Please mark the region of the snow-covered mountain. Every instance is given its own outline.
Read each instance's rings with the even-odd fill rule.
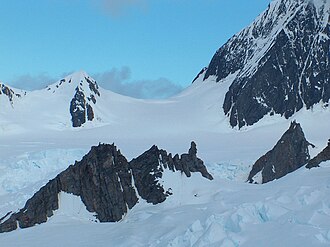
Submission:
[[[123,96],[102,88],[85,72],[76,72],[41,90],[26,93],[24,97],[13,97],[12,105],[8,93],[0,95],[0,222],[5,222],[13,213],[23,209],[12,222],[17,227],[17,221],[24,223],[36,220],[29,217],[38,211],[46,223],[29,228],[0,234],[0,243],[6,246],[158,246],[326,246],[330,246],[329,145],[325,148],[329,138],[330,109],[327,105],[329,92],[329,0],[274,0],[266,11],[248,27],[228,41],[216,54],[208,67],[202,70],[191,86],[178,95],[166,100],[142,100]],[[99,224],[89,208],[99,205],[91,197],[106,185],[114,183],[116,198],[120,198],[131,185],[136,187],[138,202],[126,192],[124,204],[119,203],[119,222]],[[169,168],[171,153],[184,153],[192,139],[198,144],[198,152],[213,180],[206,179],[183,166],[184,155],[171,157],[176,161],[175,172]],[[52,186],[45,186],[59,174],[60,184],[66,189],[52,195],[51,199],[42,196],[45,191],[52,192]],[[100,143],[115,143],[121,150],[113,153],[127,158],[131,167],[121,157],[119,163],[112,162],[108,152],[103,147],[115,146]],[[113,177],[99,173],[97,169],[111,170],[115,166]],[[249,177],[255,182],[258,178],[269,183],[260,185],[246,183]],[[102,149],[97,156],[92,152],[84,158],[93,145]],[[309,167],[319,167],[308,170],[304,166],[310,157]],[[167,198],[157,205],[150,204],[155,200]],[[85,185],[87,193],[81,197],[80,191]],[[75,160],[85,160],[74,167]],[[87,186],[93,183],[101,186],[94,188]],[[35,205],[26,211],[24,205]],[[8,89],[12,95],[20,91]],[[196,151],[192,146],[187,155]],[[83,203],[84,196],[88,197],[88,203]],[[130,202],[137,203],[132,209]],[[55,206],[50,212],[48,206]],[[312,149],[308,143],[316,145]]]
[[[7,124],[2,126],[5,129],[12,128],[9,126],[19,126],[20,131],[34,131],[41,128],[48,129],[60,129],[76,127],[80,127],[84,125],[98,126],[103,124],[104,113],[107,114],[108,107],[104,100],[100,100],[103,89],[99,88],[98,83],[84,71],[78,71],[63,78],[57,82],[43,89],[28,92],[24,92],[24,97],[21,97],[22,93],[17,94],[16,92],[7,87],[3,86],[3,91],[7,97],[12,107],[8,108],[1,108],[0,111],[3,120],[7,120]],[[107,92],[104,97],[105,99],[113,92]],[[15,97],[19,97],[22,99],[13,101]],[[4,129],[3,135],[7,133]]]
[[[236,77],[227,91],[224,101],[218,104],[222,104],[224,113],[229,117],[231,126],[236,126],[240,128],[246,125],[252,125],[267,115],[279,114],[287,119],[302,108],[311,109],[318,102],[328,107],[330,96],[330,59],[329,55],[330,37],[330,2],[326,0],[273,0],[267,10],[260,15],[252,24],[234,36],[216,52],[203,76],[203,80],[214,77],[218,83],[229,75],[236,73]]]
[[[93,106],[97,105],[97,99],[100,95],[99,87],[96,81],[90,77],[84,72],[80,71],[66,77],[62,79],[58,82],[54,84],[47,87],[46,90],[55,95],[67,95],[71,96],[74,92],[74,94],[71,99],[70,104],[70,112],[72,124],[73,127],[80,127],[88,121],[92,121],[98,116],[95,116]],[[54,97],[53,95],[48,97]]]

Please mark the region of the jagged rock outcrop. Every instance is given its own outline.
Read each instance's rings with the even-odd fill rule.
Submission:
[[[267,10],[249,26],[234,36],[216,52],[205,73],[204,80],[213,75],[218,82],[231,74],[237,74],[226,95],[223,104],[224,113],[228,116],[232,127],[238,126],[240,128],[246,125],[252,125],[268,114],[279,114],[287,118],[304,107],[308,109],[321,102],[327,107],[330,99],[330,59],[329,55],[330,39],[330,5],[328,0],[273,0]]]
[[[140,196],[148,202],[150,203],[157,204],[165,201],[167,196],[171,195],[171,190],[165,190],[163,186],[158,182],[163,176],[165,169],[173,172],[178,171],[184,173],[187,177],[191,177],[191,172],[200,172],[203,177],[211,180],[214,178],[208,172],[201,159],[197,158],[196,154],[197,154],[196,144],[192,141],[188,154],[182,154],[181,157],[177,154],[173,157],[164,150],[159,149],[157,146],[153,146],[147,151],[130,162],[130,166],[132,170],[136,187]]]
[[[311,169],[309,168],[319,167],[320,163],[321,163],[325,161],[329,161],[330,159],[330,138],[328,141],[327,147],[322,150],[319,154],[312,159],[310,160],[306,166],[306,168]]]
[[[82,124],[86,122],[86,106],[85,108],[86,102],[84,93],[80,91],[78,87],[76,88],[76,92],[70,104],[70,111],[72,119],[72,126],[74,127],[78,127],[82,126]]]
[[[309,161],[310,157],[308,147],[310,145],[314,146],[306,140],[305,136],[301,127],[299,123],[292,122],[289,129],[285,132],[281,138],[274,147],[274,148],[257,160],[253,166],[251,171],[248,177],[248,181],[251,183],[259,182],[257,177],[262,178],[261,182],[266,183],[275,179],[281,178],[287,174],[294,171],[304,165]]]
[[[60,174],[59,179],[62,191],[74,194],[81,197],[82,202],[86,205],[86,209],[91,212],[95,212],[97,219],[103,222],[113,222],[121,220],[124,214],[136,204],[138,200],[132,181],[132,174],[127,160],[114,145],[105,144],[101,144],[96,147],[92,147],[91,151],[79,162],[71,166],[65,171]]]
[[[4,222],[0,222],[0,232],[5,232],[14,230],[18,227],[23,228],[30,227],[47,221],[47,217],[52,217],[54,210],[58,210],[58,193],[62,191],[80,196],[88,211],[95,212],[96,218],[102,222],[113,222],[121,220],[124,214],[136,204],[138,200],[132,181],[132,174],[126,159],[114,145],[105,144],[101,144],[96,147],[92,147],[91,151],[79,162],[77,162],[61,173],[55,178],[51,180],[34,195],[18,213],[12,214],[10,218]]]
[[[96,82],[90,78],[86,76],[82,79],[86,82],[83,83],[88,83],[88,87],[91,93],[87,96],[82,86],[83,86],[82,81],[79,86],[77,86],[75,90],[76,92],[70,103],[70,112],[72,119],[72,126],[75,127],[80,127],[87,121],[92,121],[94,118],[94,113],[92,105],[96,105],[96,96],[100,97],[100,92],[98,90],[98,86]]]
[[[19,228],[27,228],[47,221],[59,207],[59,193],[63,191],[80,197],[89,212],[93,212],[96,218],[101,222],[116,222],[121,220],[128,210],[134,207],[138,202],[138,194],[149,203],[157,204],[162,202],[172,193],[169,191],[165,191],[157,179],[162,178],[165,168],[172,172],[179,171],[184,173],[189,177],[192,172],[199,172],[208,179],[212,179],[212,177],[207,171],[202,161],[196,155],[197,151],[196,144],[192,142],[188,154],[176,155],[174,158],[164,150],[160,150],[155,146],[140,156],[129,163],[116,147],[114,144],[101,144],[91,148],[90,152],[84,156],[82,160],[70,166],[40,189],[32,198],[27,201],[24,207],[19,212],[6,215],[0,219],[0,232],[8,232]]]

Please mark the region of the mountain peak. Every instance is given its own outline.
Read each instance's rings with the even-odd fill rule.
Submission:
[[[46,89],[51,92],[54,93],[59,90],[63,91],[69,91],[69,93],[71,93],[78,88],[79,90],[83,91],[87,91],[91,90],[94,93],[98,95],[100,94],[98,90],[99,87],[96,81],[91,77],[84,71],[77,71],[65,77],[57,82],[53,84],[48,86]]]
[[[94,106],[96,105],[98,99],[101,95],[97,82],[84,71],[79,71],[69,75],[65,77],[59,81],[47,87],[46,90],[53,94],[59,93],[63,95],[67,95],[71,98],[70,105],[70,111],[72,123],[72,127],[81,127],[85,122],[94,120],[95,116]]]
[[[229,117],[231,126],[240,128],[246,125],[252,125],[268,114],[272,115],[277,114],[288,118],[304,107],[308,109],[321,102],[326,103],[330,100],[330,60],[329,56],[330,30],[329,20],[330,12],[330,1],[324,0],[275,0],[270,3],[268,8],[249,26],[234,36],[215,53],[204,75],[205,81],[211,76],[215,77],[218,82],[233,74],[237,74],[226,95],[223,104],[224,113]]]
[[[74,72],[73,73],[67,76],[68,77],[70,77],[76,79],[82,79],[87,77],[88,78],[90,77],[87,73],[86,71],[82,70]]]

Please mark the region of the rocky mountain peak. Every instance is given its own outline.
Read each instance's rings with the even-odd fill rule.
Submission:
[[[252,125],[268,114],[278,114],[288,118],[305,106],[308,110],[318,103],[322,103],[327,107],[330,97],[330,62],[329,58],[330,30],[329,20],[330,12],[330,3],[326,0],[276,0],[271,2],[267,10],[262,13],[252,24],[234,36],[217,51],[210,63],[204,76],[205,81],[211,76],[215,77],[218,82],[231,74],[237,74],[226,95],[223,104],[224,113],[228,116],[232,127],[238,126],[240,128],[246,125]]]
[[[304,133],[299,123],[297,123],[294,121],[276,144],[273,149],[268,152],[260,158],[255,162],[250,173],[247,180],[251,183],[257,182],[258,183],[266,183],[275,179],[280,178],[291,172],[292,172],[306,164],[310,158],[308,147],[310,145],[314,146],[306,140]]]
[[[46,90],[52,93],[56,93],[57,91],[61,91],[61,93],[65,93],[65,91],[68,91],[68,93],[72,93],[71,91],[74,89],[81,91],[89,92],[94,94],[100,96],[99,87],[96,81],[91,77],[84,71],[79,71],[71,74],[63,78],[57,82],[53,84],[46,87]]]
[[[95,117],[94,107],[97,103],[97,100],[101,95],[99,87],[96,81],[92,78],[84,71],[79,71],[67,76],[56,83],[47,87],[46,90],[53,94],[59,93],[63,94],[67,94],[71,97],[70,104],[70,112],[72,124],[73,127],[80,127],[88,121],[93,121]]]

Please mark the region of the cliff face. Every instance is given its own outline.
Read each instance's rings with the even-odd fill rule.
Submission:
[[[96,218],[103,222],[113,222],[121,220],[123,215],[136,204],[138,200],[132,181],[132,175],[127,160],[114,145],[102,144],[96,147],[92,147],[91,151],[79,162],[77,162],[61,173],[57,177],[50,181],[35,194],[32,198],[28,200],[24,208],[17,213],[12,214],[8,220],[0,224],[0,232],[15,230],[18,226],[22,228],[30,227],[47,221],[47,218],[52,216],[54,211],[58,209],[59,205],[58,200],[58,193],[62,191],[80,196],[88,211],[95,212]]]
[[[196,155],[196,145],[193,141],[188,153],[189,154],[175,155],[173,159],[165,150],[160,150],[155,146],[137,158],[129,162],[114,145],[102,144],[92,148],[89,153],[84,156],[82,160],[70,166],[49,182],[43,187],[30,199],[26,203],[24,207],[19,212],[7,215],[0,220],[0,232],[6,232],[14,230],[18,228],[27,228],[47,221],[59,207],[59,201],[58,196],[61,191],[79,196],[89,212],[95,213],[95,217],[101,222],[116,222],[121,220],[126,213],[138,203],[138,194],[149,203],[157,204],[162,202],[172,193],[166,190],[158,183],[159,177],[161,179],[166,168],[174,172],[179,171],[184,173],[189,177],[192,172],[199,172],[208,179],[212,179],[212,177],[207,171],[202,161]]]
[[[303,131],[299,123],[292,122],[289,129],[285,132],[281,138],[274,147],[274,148],[258,159],[253,166],[248,178],[248,181],[251,183],[257,182],[258,176],[262,178],[262,183],[266,183],[275,179],[281,178],[287,174],[294,171],[304,165],[309,161],[310,157],[309,153],[308,146],[311,145],[306,139],[304,135]]]
[[[330,95],[330,62],[329,58],[330,36],[330,5],[328,0],[276,0],[271,2],[267,10],[261,15],[249,26],[234,36],[216,52],[205,73],[204,80],[211,76],[215,77],[218,82],[231,74],[238,73],[226,94],[223,104],[224,113],[229,117],[231,126],[239,126],[252,125],[268,114],[279,114],[287,118],[304,107],[308,109],[321,102],[328,106]]]
[[[61,190],[81,197],[82,202],[85,204],[88,211],[96,213],[96,217],[102,222],[113,222],[121,220],[124,214],[136,204],[138,200],[132,181],[132,174],[127,160],[114,145],[101,144],[97,147],[92,147],[91,151],[80,161],[63,172],[58,176],[61,186]]]

